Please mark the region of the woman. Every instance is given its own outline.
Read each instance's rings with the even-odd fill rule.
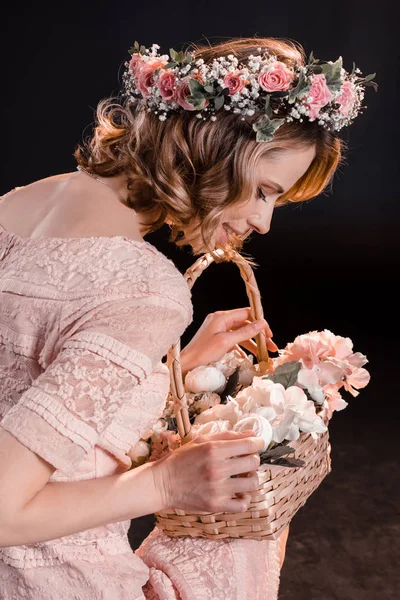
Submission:
[[[314,63],[312,85],[297,69],[307,63],[301,46],[273,38],[233,40],[186,54],[160,57],[154,45],[150,51],[135,45],[124,79],[124,100],[121,105],[110,99],[99,103],[95,133],[85,146],[75,150],[79,171],[46,178],[5,194],[0,204],[0,288],[1,292],[0,401],[0,559],[1,598],[50,599],[94,599],[276,599],[288,530],[276,541],[230,539],[212,540],[168,537],[156,528],[134,554],[129,547],[127,532],[132,519],[172,506],[190,511],[244,511],[255,486],[261,441],[250,431],[239,434],[231,431],[196,438],[166,458],[131,469],[130,450],[162,413],[169,385],[169,370],[161,359],[194,318],[190,291],[175,265],[143,238],[167,222],[176,245],[190,244],[194,255],[220,247],[240,249],[250,231],[267,234],[275,205],[312,198],[326,188],[341,161],[343,144],[335,132],[356,115],[361,103],[361,86],[352,98],[337,61],[322,74]],[[268,323],[252,323],[249,307],[211,314],[181,354],[183,371],[218,359],[234,347],[254,348],[253,336],[264,331],[270,351],[276,350]],[[249,477],[230,477],[245,472]]]

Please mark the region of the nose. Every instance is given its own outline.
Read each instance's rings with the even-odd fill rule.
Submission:
[[[266,234],[269,232],[272,218],[273,210],[273,206],[271,210],[267,211],[265,215],[258,215],[260,214],[253,215],[247,219],[248,224],[259,234]]]
[[[270,230],[270,226],[268,223],[268,226],[263,226],[259,224],[254,224],[253,222],[252,227],[257,233],[262,234],[266,234]]]

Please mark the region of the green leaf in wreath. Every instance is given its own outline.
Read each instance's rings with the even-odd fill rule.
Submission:
[[[371,81],[376,75],[376,73],[372,73],[374,74],[370,74],[365,77],[363,81],[366,82]]]
[[[187,52],[183,61],[183,64],[187,65],[191,63],[192,62],[194,57],[193,56],[190,52]]]
[[[201,95],[202,97],[206,97],[206,92],[204,87],[198,79],[191,77],[193,78],[189,78],[189,85],[190,91],[192,96],[197,96]]]
[[[285,119],[270,119],[268,115],[265,114],[253,124],[253,130],[257,132],[256,140],[259,142],[267,142],[272,140],[275,132],[279,127],[285,123]]]
[[[270,103],[271,95],[269,94],[266,96],[264,110],[266,115],[271,119],[272,115],[273,117],[272,109],[270,105]]]
[[[326,81],[327,85],[332,92],[339,91],[343,83],[343,79],[341,71],[343,64],[341,55],[335,63],[325,63],[322,67],[322,71],[325,76]]]
[[[377,90],[378,92],[378,84],[376,82],[370,81],[363,84],[366,86],[370,86],[374,88],[376,92]]]
[[[215,110],[219,110],[224,105],[225,97],[224,95],[220,95],[215,98],[214,101]]]
[[[179,62],[178,59],[178,53],[172,48],[170,48],[170,56],[174,62]]]
[[[204,90],[208,93],[213,93],[214,91],[214,87],[211,85],[206,85],[205,87],[204,85]]]
[[[289,96],[288,100],[289,104],[293,104],[297,99],[302,97],[306,95],[309,91],[312,85],[306,80],[305,75],[302,70],[299,75],[299,78],[296,86],[289,92]]]

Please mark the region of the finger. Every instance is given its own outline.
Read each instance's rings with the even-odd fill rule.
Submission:
[[[207,436],[211,442],[217,440],[218,446],[218,453],[221,459],[231,459],[232,457],[236,457],[244,455],[257,453],[263,449],[264,445],[264,441],[262,437],[255,436],[253,431],[253,435],[247,435],[246,437],[234,439],[223,439],[216,437],[220,434],[212,434]]]
[[[247,358],[247,355],[242,349],[239,345],[240,344],[235,344],[233,348],[231,349],[237,351],[238,354],[243,358]]]
[[[262,319],[261,322],[256,321],[235,330],[225,332],[224,336],[225,335],[228,341],[230,346],[234,345],[235,343],[239,343],[243,341],[248,340],[260,333],[265,331],[266,322]]]
[[[195,438],[197,441],[202,440],[200,441],[230,440],[234,440],[251,437],[254,437],[254,432],[251,428],[240,432],[231,430],[229,430],[213,434],[205,434],[198,436]]]
[[[224,493],[236,493],[237,495],[256,491],[260,486],[257,474],[256,472],[247,473],[245,477],[229,478],[227,479],[222,487]]]
[[[246,494],[242,497],[237,499],[224,498],[222,502],[223,506],[220,511],[215,512],[226,512],[236,514],[241,514],[246,512],[251,501],[251,497],[250,494]]]
[[[266,344],[268,349],[273,352],[277,352],[279,349],[277,345],[270,338],[266,336],[264,331],[262,329],[259,333],[262,335],[264,335],[266,339]]]
[[[251,307],[243,307],[245,308],[240,308],[223,311],[220,311],[220,318],[225,330],[228,331],[232,328],[236,326],[241,326],[248,321],[251,322],[252,318]]]
[[[226,471],[230,476],[235,475],[246,474],[250,472],[255,472],[260,465],[260,456],[257,451],[256,453],[245,455],[246,456],[235,457],[225,461],[225,467]]]
[[[232,330],[236,330],[240,328],[241,326],[250,325],[255,322],[255,321],[251,319],[247,319],[247,320],[242,321],[242,323],[235,326],[231,327]],[[270,336],[268,337],[273,337],[273,334],[271,329],[267,321],[264,319],[266,335]]]

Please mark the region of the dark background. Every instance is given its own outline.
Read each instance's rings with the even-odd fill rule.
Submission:
[[[274,340],[281,348],[300,333],[325,328],[354,340],[354,349],[368,355],[371,382],[356,398],[345,396],[349,404],[345,411],[335,413],[330,425],[333,470],[293,520],[281,580],[280,600],[361,599],[394,599],[400,583],[395,566],[399,559],[398,477],[398,451],[395,443],[399,416],[397,386],[398,339],[397,332],[399,234],[398,151],[398,25],[393,13],[395,3],[341,1],[330,3],[288,1],[282,4],[255,0],[249,4],[234,2],[126,2],[15,3],[8,6],[1,25],[2,63],[2,161],[1,194],[44,177],[74,170],[73,148],[90,130],[96,105],[101,98],[118,93],[127,51],[136,39],[147,47],[158,42],[161,53],[207,39],[212,43],[231,37],[262,36],[286,37],[298,41],[321,60],[335,60],[342,54],[346,70],[351,70],[353,60],[365,75],[375,72],[379,91],[367,88],[364,102],[368,107],[341,136],[350,144],[346,163],[335,175],[333,189],[304,204],[276,209],[268,236],[253,235],[244,248],[257,262],[256,276],[263,300],[264,313],[274,332]],[[212,264],[193,287],[194,321],[183,336],[182,347],[186,344],[209,312],[248,305],[238,268],[231,264]],[[167,227],[146,238],[171,258],[183,273],[195,260],[188,248],[181,250],[167,242]],[[132,522],[130,533],[131,547],[137,547],[154,522],[150,516]]]

